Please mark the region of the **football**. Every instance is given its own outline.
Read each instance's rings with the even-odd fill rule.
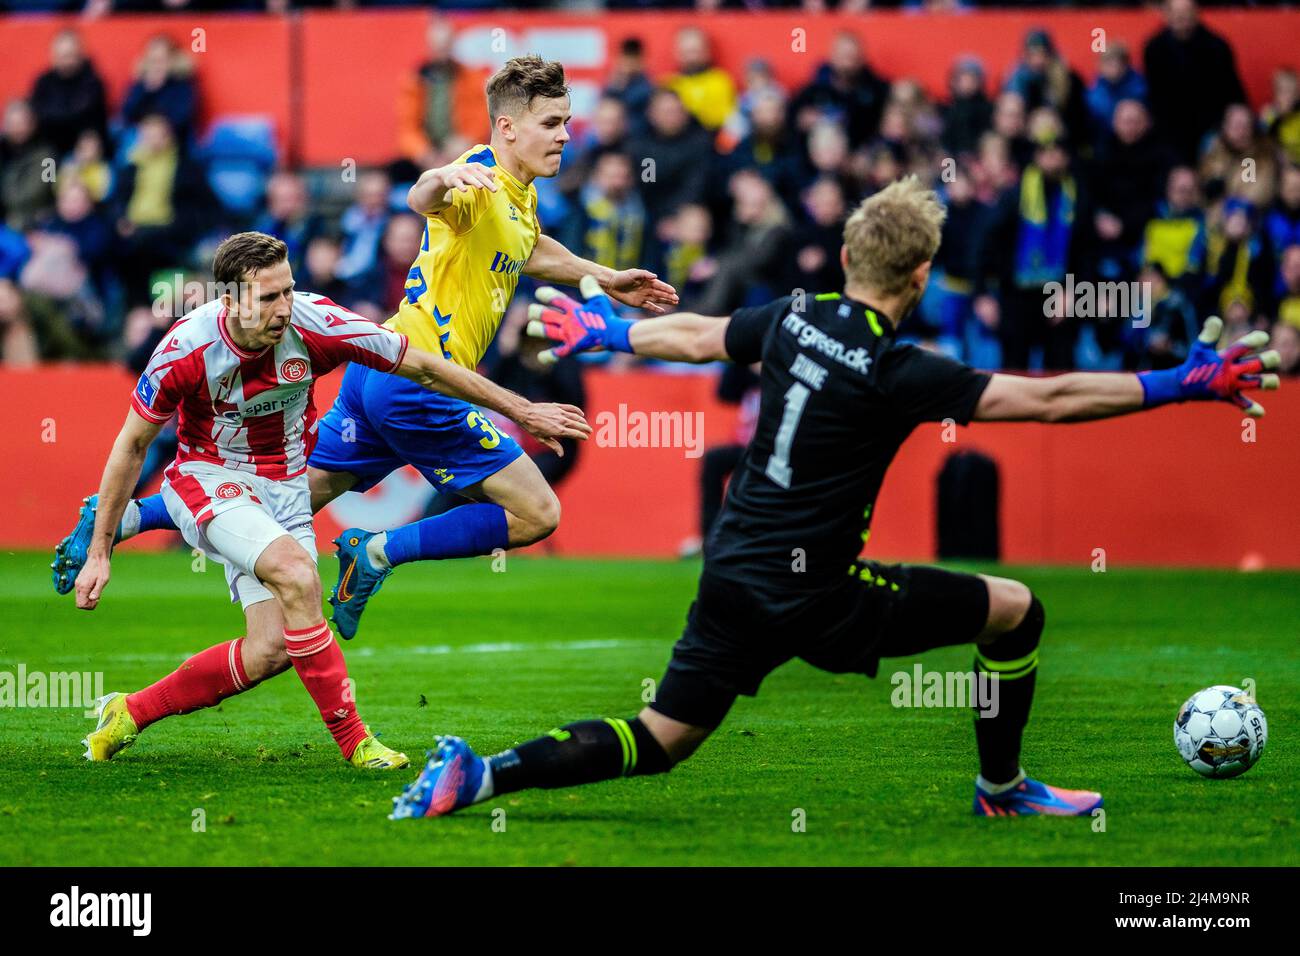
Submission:
[[[1180,708],[1174,726],[1174,741],[1180,755],[1187,765],[1203,776],[1218,778],[1235,777],[1249,770],[1261,757],[1267,741],[1267,720],[1254,698],[1241,689],[1226,685],[1216,685],[1194,693]]]

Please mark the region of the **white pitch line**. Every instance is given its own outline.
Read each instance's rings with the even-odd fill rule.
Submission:
[[[367,645],[351,647],[346,642],[339,642],[347,657],[408,657],[444,655],[461,653],[472,654],[513,653],[532,651],[582,651],[658,645],[669,646],[670,641],[605,639],[531,643],[523,642],[497,642],[460,645],[419,645],[390,647]],[[83,669],[88,666],[110,663],[179,663],[197,652],[187,652],[179,654],[151,653],[128,653],[98,654],[88,657],[60,656],[49,657],[42,655],[38,658],[44,663],[75,662]]]
[[[654,643],[649,641],[628,641],[609,639],[580,641],[535,643],[513,642],[481,643],[457,646],[449,645],[418,645],[405,647],[387,648],[368,645],[349,650],[350,655],[366,657],[391,654],[399,656],[436,655],[459,653],[480,654],[546,650],[570,651],[607,649],[637,644]]]

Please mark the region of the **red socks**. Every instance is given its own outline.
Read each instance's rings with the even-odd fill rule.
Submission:
[[[183,714],[216,704],[253,686],[242,667],[242,637],[209,648],[188,659],[175,671],[154,684],[127,697],[127,709],[140,730],[167,716]],[[343,654],[327,624],[323,621],[307,629],[285,631],[286,650],[302,682],[316,704],[327,727],[347,760],[367,733],[358,713]]]
[[[327,623],[323,619],[315,626],[298,630],[285,629],[286,650],[302,682],[316,704],[327,727],[339,746],[345,759],[349,759],[358,744],[366,735],[366,729],[357,712],[353,687],[348,677],[345,659]]]
[[[253,686],[244,671],[242,660],[242,646],[244,637],[205,649],[182,663],[177,670],[148,687],[128,696],[125,703],[139,730],[166,716],[182,714],[214,705],[226,698],[242,692]]]

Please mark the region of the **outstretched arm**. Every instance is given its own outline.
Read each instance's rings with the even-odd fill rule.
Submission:
[[[101,480],[95,526],[85,562],[75,584],[77,608],[91,610],[96,607],[110,576],[110,559],[117,528],[131,493],[138,481],[148,448],[161,429],[161,424],[150,422],[131,408],[110,453]]]
[[[974,420],[989,421],[1077,422],[1112,417],[1169,403],[1193,400],[1219,400],[1232,402],[1253,418],[1263,415],[1265,409],[1243,393],[1252,389],[1277,389],[1279,376],[1263,371],[1278,368],[1279,356],[1275,351],[1258,352],[1268,341],[1267,333],[1253,331],[1219,354],[1213,347],[1222,332],[1222,321],[1214,316],[1206,321],[1202,334],[1190,350],[1187,360],[1177,368],[1141,373],[1072,373],[1042,378],[995,373],[976,406]]]
[[[621,303],[661,315],[680,300],[673,286],[658,279],[654,273],[641,269],[615,270],[577,256],[556,240],[543,234],[539,237],[536,245],[523,270],[526,275],[546,281],[576,286],[585,275],[594,277],[600,289]]]
[[[499,413],[517,423],[562,457],[563,451],[558,438],[585,440],[592,430],[581,409],[568,404],[534,403],[475,372],[464,368],[434,353],[408,348],[395,372],[429,389]]]
[[[1022,421],[1067,422],[1092,420],[1125,414],[1143,408],[1143,390],[1136,374],[1082,372],[1040,378],[1000,373],[995,373],[976,407],[974,419],[984,421]]]
[[[715,317],[683,312],[659,318],[634,322],[629,332],[629,343],[631,351],[639,355],[671,361],[702,363],[730,359],[725,349],[725,336],[730,317]]]
[[[586,301],[581,303],[548,286],[539,289],[536,294],[543,304],[533,303],[529,308],[528,334],[548,338],[562,343],[540,354],[540,361],[550,362],[577,352],[595,349],[606,349],[673,361],[700,363],[727,359],[724,341],[729,318],[682,313],[641,321],[630,321],[617,317],[596,278],[588,275],[580,277],[579,288]]]

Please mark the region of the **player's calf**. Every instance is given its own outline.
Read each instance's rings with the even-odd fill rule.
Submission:
[[[712,732],[713,728],[692,725],[667,716],[647,706],[640,713],[637,718],[647,729],[664,750],[674,766],[691,756]]]
[[[359,715],[352,684],[343,654],[321,612],[321,586],[314,559],[291,535],[285,534],[274,539],[262,552],[255,564],[256,576],[274,593],[283,624],[283,648],[300,680],[316,705],[323,721],[345,759],[350,761],[372,736]],[[393,752],[392,766],[405,766],[405,756]],[[366,758],[359,765],[378,766]]]
[[[517,510],[507,509],[507,523],[510,548],[523,547],[540,541],[548,537],[558,528],[561,515],[561,509],[559,499],[550,488],[546,487],[545,494],[539,494],[535,498],[514,506]]]
[[[246,665],[250,657],[244,652],[249,639],[242,637],[206,649],[189,658],[170,674],[151,685],[133,693],[108,695],[101,701],[97,726],[83,742],[87,745],[86,758],[92,760],[106,760],[133,742],[145,728],[166,717],[184,714],[215,705],[225,699],[250,689],[274,671],[250,673]]]
[[[242,646],[242,657],[245,672],[252,681],[260,681],[279,674],[291,668],[292,663],[285,646],[283,617],[277,602],[272,600],[251,605],[245,609],[248,633]]]
[[[620,777],[666,773],[677,761],[640,717],[631,720],[608,718],[571,723],[548,734],[491,757],[478,757],[461,738],[441,737],[421,775],[396,798],[392,819],[439,816],[502,794],[533,788],[549,789],[588,784]],[[669,744],[685,757],[699,742],[688,744],[685,737]],[[694,727],[701,732],[700,741],[709,731]]]
[[[493,794],[499,794],[534,788],[559,788],[601,781],[623,776],[659,774],[672,769],[673,760],[641,719],[603,718],[572,723],[531,741],[487,759]]]
[[[506,511],[508,547],[520,547],[540,541],[555,531],[559,524],[561,515],[560,502],[536,464],[526,456],[521,455],[508,465],[468,490],[474,497],[484,497]]]
[[[1032,702],[1038,663],[1038,648],[1045,621],[1042,603],[1025,586],[1010,581],[1024,591],[1022,596],[1015,588],[999,588],[1007,592],[1006,600],[999,598],[995,609],[992,586],[990,592],[990,630],[994,625],[996,615],[999,628],[1014,619],[1015,625],[976,645],[974,668],[978,680],[991,684],[988,692],[976,695],[977,700],[993,702],[994,706],[978,706],[975,713],[975,733],[980,762],[980,782],[987,788],[1008,784],[1020,774],[1019,762],[1022,736]],[[1016,621],[1014,607],[1024,595],[1028,595],[1028,605]]]
[[[981,771],[976,781],[973,811],[979,816],[1085,815],[1102,806],[1102,797],[1097,792],[1060,789],[1027,777],[1020,765],[1021,741],[1032,703],[1038,666],[1038,650],[1046,618],[1042,602],[1022,583],[999,578],[986,578],[990,592],[989,622],[976,647],[975,671],[981,681],[992,681],[991,694],[980,693],[974,719]],[[994,706],[987,706],[991,696]]]
[[[244,664],[250,681],[259,682],[288,670],[292,667],[292,662],[285,649],[283,639],[283,630],[279,636],[278,646],[252,644],[251,637],[246,645],[244,655]]]

